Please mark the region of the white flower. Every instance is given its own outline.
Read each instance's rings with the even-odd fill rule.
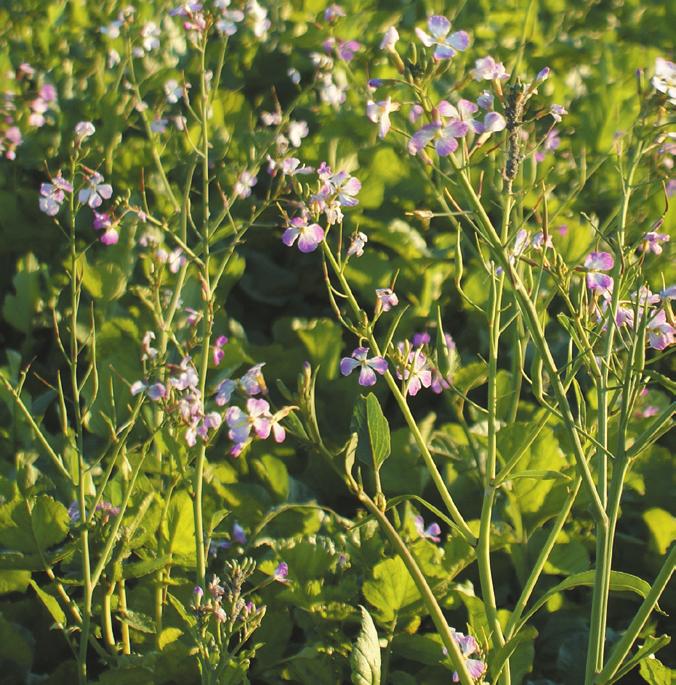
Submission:
[[[652,84],[658,91],[667,95],[669,101],[672,105],[676,105],[676,64],[663,58],[657,57],[655,65],[655,74],[652,79]]]

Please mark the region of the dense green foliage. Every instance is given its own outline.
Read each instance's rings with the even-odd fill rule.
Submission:
[[[528,82],[546,65],[553,73],[532,98],[531,145],[549,135],[552,121],[536,114],[556,101],[570,112],[556,127],[560,141],[537,163],[532,149],[519,170],[514,226],[549,230],[569,286],[590,250],[617,248],[610,233],[621,212],[626,155],[636,140],[657,140],[666,124],[639,115],[642,107],[666,107],[650,90],[656,57],[669,57],[676,18],[674,4],[633,0],[521,0],[451,3],[345,0],[346,17],[325,21],[325,0],[266,0],[270,29],[261,40],[245,20],[228,42],[221,72],[217,35],[202,54],[217,75],[206,138],[197,102],[206,73],[169,1],[142,1],[120,37],[100,33],[128,3],[113,0],[0,0],[0,74],[8,74],[4,107],[23,129],[15,159],[0,160],[0,505],[0,682],[75,684],[86,661],[88,683],[115,684],[261,683],[434,685],[451,681],[453,670],[430,608],[378,514],[392,525],[420,568],[450,626],[477,639],[490,684],[511,673],[511,685],[582,685],[598,547],[594,502],[579,480],[574,447],[554,395],[517,305],[505,304],[504,333],[491,359],[490,309],[496,280],[487,276],[487,249],[475,240],[455,176],[406,152],[404,113],[383,141],[365,114],[369,78],[396,79],[399,72],[378,47],[385,29],[397,25],[405,55],[429,13],[444,14],[472,35],[472,44],[430,88],[438,97],[479,97],[483,86],[465,77],[477,58],[490,54]],[[376,317],[380,346],[396,323],[396,342],[429,331],[429,356],[452,377],[452,389],[408,398],[411,416],[470,532],[466,535],[440,495],[399,401],[381,378],[371,390],[340,374],[340,360],[362,341],[342,324],[364,334],[325,253],[305,254],[280,242],[285,216],[312,183],[299,175],[286,195],[264,168],[277,131],[260,125],[260,115],[278,108],[310,129],[293,155],[316,168],[324,161],[359,178],[362,188],[340,225],[345,246],[357,229],[369,235],[366,250],[340,273],[365,311],[376,307],[375,289],[395,285],[400,307]],[[672,453],[664,425],[645,450],[631,456],[614,540],[605,650],[611,654],[661,569],[676,536]],[[255,440],[234,458],[226,425],[205,443],[188,444],[173,415],[131,389],[136,381],[169,380],[185,355],[204,356],[209,388],[262,362],[270,400],[287,432],[286,441]],[[113,187],[119,242],[103,246],[84,206],[68,227],[67,201],[57,223],[38,208],[40,185],[70,166],[98,170]],[[632,448],[655,417],[667,416],[673,389],[669,352],[643,352],[629,416],[612,401],[604,441]],[[641,157],[626,224],[627,265],[647,230],[669,231],[675,212],[666,199],[671,155],[656,145]],[[209,643],[193,589],[216,575],[228,580],[260,609],[239,609],[241,651]],[[671,683],[669,651],[650,656],[669,642],[676,604],[673,588],[667,588],[631,651],[648,646],[619,683]],[[496,619],[505,631],[540,551],[573,490],[577,493],[511,641],[500,649],[472,537],[487,527]],[[580,335],[560,293],[536,267],[527,276],[544,303],[538,312],[556,363],[567,368]],[[473,179],[492,221],[500,221],[506,193],[502,178],[508,134],[497,133],[476,155]],[[322,100],[313,54],[330,35],[363,44],[351,62],[336,60],[334,80],[346,88],[346,101],[334,107]],[[566,389],[589,456],[597,443],[598,388],[591,374],[582,372]],[[668,243],[626,276],[658,293],[676,281]],[[154,119],[178,114],[182,104],[167,105],[165,83],[189,83],[196,115],[184,132],[151,130]],[[511,465],[481,526],[491,449],[500,466]],[[30,105],[46,82],[57,89],[42,126],[29,125]],[[242,170],[260,171],[251,196],[223,209]],[[161,28],[160,46],[133,59],[141,27],[152,20]],[[153,241],[168,254],[179,245],[189,259],[174,271],[154,258]],[[84,531],[97,583],[87,603],[82,571]],[[210,310],[196,328],[186,323],[187,308],[205,312],[205,270],[214,287]],[[72,130],[84,119],[97,131],[77,153]],[[206,579],[194,546],[201,524],[208,549]],[[145,331],[156,331],[159,356],[142,359]],[[419,517],[441,524],[440,543],[420,531]],[[218,364],[210,356],[218,335],[228,336]],[[485,408],[494,392],[494,447]],[[452,335],[456,351],[446,360],[443,332]],[[360,499],[361,487],[374,495],[375,512]],[[595,330],[593,315],[578,318],[586,332]],[[409,109],[411,94],[389,93]],[[581,279],[574,290],[590,312]],[[82,616],[92,614],[84,647]],[[35,73],[17,78],[22,63],[30,64]],[[78,518],[80,503],[87,502],[87,525]],[[157,325],[173,307],[168,331]],[[218,653],[212,681],[203,674]],[[202,239],[203,217],[213,231]],[[111,47],[122,61],[111,65]]]

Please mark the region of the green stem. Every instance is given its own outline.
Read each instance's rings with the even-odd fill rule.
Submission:
[[[362,491],[356,493],[359,499],[376,519],[404,563],[424,601],[425,605],[447,651],[454,668],[457,672],[462,685],[473,685],[474,681],[467,670],[464,658],[455,640],[440,606],[420,568],[408,548],[386,516],[366,493]]]
[[[603,685],[609,682],[617,672],[644,626],[670,580],[676,565],[676,545],[672,545],[659,573],[635,616],[621,637],[615,645],[605,666],[593,681],[598,685]]]
[[[406,401],[391,373],[386,371],[384,378],[409,428],[420,451],[427,468],[444,504],[464,539],[473,547],[476,543],[477,539],[462,516],[453,499],[434,461],[432,456]],[[322,245],[324,253],[339,281],[357,321],[361,319],[361,310],[353,294],[349,284],[326,241],[322,241]],[[381,351],[371,329],[367,327],[366,336],[373,351],[377,356],[381,356]]]

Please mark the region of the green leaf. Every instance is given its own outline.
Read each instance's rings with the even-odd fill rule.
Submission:
[[[119,620],[135,630],[147,634],[151,634],[155,633],[155,624],[153,619],[148,615],[144,613],[127,609],[123,612],[119,612]]]
[[[355,406],[352,419],[351,430],[357,433],[359,440],[356,453],[358,458],[362,463],[372,465],[377,471],[391,453],[391,444],[389,424],[383,413],[377,398],[372,392],[365,397],[362,396]]]
[[[186,490],[175,493],[168,508],[167,518],[165,523],[166,529],[166,536],[168,543],[168,551],[187,557],[194,556],[195,548],[195,531],[192,501]]]
[[[519,625],[524,625],[555,594],[575,587],[584,586],[592,587],[594,585],[595,571],[591,570],[572,575],[550,589],[539,598],[532,607],[523,617]],[[615,571],[611,572],[610,590],[631,592],[645,598],[650,590],[650,584],[638,577],[628,573]]]
[[[59,627],[66,627],[66,616],[57,599],[40,588],[35,581],[31,580],[30,583],[40,600]]]
[[[651,508],[644,512],[643,518],[650,531],[654,546],[660,555],[664,555],[672,542],[676,539],[676,518],[667,511],[660,508]]]
[[[674,681],[674,671],[665,665],[656,658],[650,657],[641,662],[640,667],[640,674],[649,685],[671,685]]]
[[[36,500],[31,515],[31,522],[36,542],[40,551],[44,550],[63,541],[68,532],[70,520],[66,507],[51,497],[41,494]]]
[[[421,597],[404,563],[399,557],[384,559],[374,566],[372,578],[366,581],[363,586],[363,593],[368,602],[379,611],[379,616],[383,622],[391,622],[401,610],[417,601]]]
[[[39,307],[40,301],[40,266],[34,255],[30,253],[17,262],[17,271],[12,281],[16,294],[7,294],[4,299],[2,310],[2,314],[5,320],[15,328],[26,334],[31,330],[33,317]]]
[[[19,592],[24,593],[31,581],[31,572],[26,570],[0,570],[0,595],[6,594],[14,592]]]
[[[531,647],[538,635],[538,631],[533,626],[526,626],[515,635],[496,651],[490,653],[488,663],[490,672],[493,678],[497,680],[505,662],[521,644],[529,644]]]
[[[377,632],[373,620],[365,607],[360,605],[359,607],[362,615],[360,632],[352,649],[350,658],[352,685],[380,685],[381,669],[381,655]]]

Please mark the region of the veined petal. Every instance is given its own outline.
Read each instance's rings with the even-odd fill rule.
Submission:
[[[451,23],[446,17],[438,15],[433,15],[428,18],[428,29],[433,37],[438,40],[444,38],[449,32],[451,27]]]
[[[282,236],[282,241],[286,246],[291,247],[300,234],[300,230],[295,227],[288,227],[284,232]]]
[[[367,361],[367,365],[382,375],[387,371],[388,366],[387,362],[384,358],[380,357],[373,357]]]
[[[459,51],[463,51],[467,49],[470,43],[470,38],[469,34],[465,31],[459,31],[453,33],[448,37],[446,42],[452,47]]]
[[[299,250],[304,253],[308,253],[315,250],[324,237],[324,232],[320,225],[315,223],[310,225],[300,233],[298,244]]]
[[[483,126],[485,132],[498,132],[504,130],[506,126],[506,122],[504,118],[500,113],[496,112],[490,112],[485,116]]]
[[[421,29],[417,27],[415,30],[416,34],[423,44],[427,47],[431,47],[435,42],[434,38]]]
[[[359,380],[359,384],[366,387],[370,387],[376,383],[377,379],[375,372],[368,366],[364,365],[360,371]]]
[[[455,151],[458,147],[458,141],[452,136],[445,131],[441,133],[441,135],[435,142],[435,148],[440,157],[446,157]]]
[[[458,120],[452,122],[445,128],[444,133],[453,137],[457,138],[465,136],[469,131],[469,126],[468,122]]]
[[[438,60],[449,59],[455,56],[456,52],[450,45],[444,44],[437,44],[434,54],[434,58]]]
[[[350,374],[356,367],[360,366],[360,362],[350,357],[343,357],[340,363],[340,370],[342,375],[346,376]]]
[[[420,129],[413,135],[408,144],[408,150],[410,154],[416,154],[426,146],[428,142],[432,140],[436,134],[440,126],[436,124],[428,124]]]

